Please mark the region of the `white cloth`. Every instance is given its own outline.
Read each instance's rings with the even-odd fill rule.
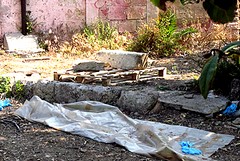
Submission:
[[[163,123],[133,119],[123,114],[117,107],[94,101],[84,101],[66,104],[51,104],[41,99],[37,96],[34,96],[30,101],[26,101],[23,106],[16,110],[15,113],[16,114],[31,121],[35,121],[40,122],[56,129],[76,134],[93,139],[100,142],[109,143],[116,143],[123,146],[132,152],[149,156],[154,155],[161,158],[177,160],[183,159],[186,160],[210,160],[209,158],[217,149],[229,144],[234,137],[230,135],[216,134],[215,133],[182,126],[162,124]],[[202,151],[202,155],[186,155],[182,153],[180,143],[182,141],[189,141],[194,143],[194,147]]]

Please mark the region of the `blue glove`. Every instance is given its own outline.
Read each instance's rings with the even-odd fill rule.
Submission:
[[[183,141],[179,144],[182,146],[182,152],[186,154],[197,155],[198,155],[202,154],[201,150],[195,148],[191,148],[193,145],[194,144],[189,142]]]
[[[9,106],[12,106],[9,99],[6,99],[2,101],[0,99],[0,111],[4,110],[2,109]]]
[[[237,110],[237,105],[236,104],[232,104],[226,108],[223,112],[224,115],[228,115],[229,116],[234,114]]]

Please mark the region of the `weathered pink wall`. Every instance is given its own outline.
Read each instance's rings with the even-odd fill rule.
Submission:
[[[61,30],[71,30],[73,31],[81,28],[86,24],[90,24],[94,22],[99,19],[103,19],[109,21],[118,28],[120,32],[126,31],[135,32],[137,28],[142,22],[146,22],[150,19],[157,17],[158,11],[156,7],[153,7],[149,0],[27,0],[27,11],[31,11],[31,18],[36,19],[37,25],[35,29],[38,31],[46,31],[50,29],[55,29],[61,26]],[[13,32],[20,31],[21,25],[21,11],[20,4],[21,0],[0,0],[0,38],[2,38],[3,34],[7,32]]]
[[[128,31],[132,32],[136,30],[143,22],[149,22],[152,18],[156,18],[158,14],[158,9],[151,4],[150,0],[27,0],[27,11],[31,11],[31,18],[36,19],[37,26],[34,28],[38,31],[47,31],[50,29],[61,29],[58,31],[65,31],[65,32],[78,30],[82,28],[85,24],[89,25],[93,23],[99,19],[103,19],[109,21],[113,25],[117,27],[120,32]],[[21,9],[20,4],[21,0],[0,0],[0,40],[4,34],[4,33],[21,31]],[[179,17],[184,19],[189,16],[193,18],[198,17],[203,14],[202,13],[206,15],[205,11],[200,7],[193,8],[192,4],[189,11],[187,6],[183,6],[177,3],[176,12]],[[239,24],[240,26],[240,18],[238,18]]]
[[[45,31],[52,28],[56,28],[60,26],[64,29],[68,28],[72,30],[80,29],[85,23],[85,0],[33,0],[27,0],[27,11],[31,11],[31,14],[30,14],[32,18],[36,18],[37,24],[37,30],[44,31]]]
[[[0,39],[4,33],[8,32],[12,32],[20,30],[21,26],[21,21],[20,8],[21,10],[20,0],[0,0]]]
[[[86,3],[86,21],[87,25],[92,23],[98,19],[102,19],[107,20],[112,24],[117,27],[120,32],[122,32],[127,31],[132,32],[136,31],[137,27],[143,22],[147,22],[149,19],[156,18],[158,13],[158,12],[157,8],[152,5],[149,0],[88,0]]]

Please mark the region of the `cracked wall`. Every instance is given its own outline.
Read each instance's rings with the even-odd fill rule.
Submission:
[[[27,12],[30,13],[30,18],[34,20],[35,26],[35,31],[47,31],[50,29],[57,29],[61,31],[73,31],[81,29],[85,24],[90,24],[95,22],[96,20],[101,19],[109,21],[113,25],[117,27],[120,32],[127,31],[131,32],[136,31],[137,27],[143,22],[146,22],[150,19],[157,17],[158,9],[151,4],[149,0],[26,0],[27,5],[26,8]],[[21,5],[20,0],[0,0],[0,37],[2,38],[3,34],[9,32],[14,32],[21,31]]]
[[[158,14],[158,9],[152,5],[150,1],[148,0],[90,0],[86,2],[86,24],[90,24],[94,22],[98,19],[102,19],[108,21],[113,25],[121,32],[127,31],[132,32],[136,31],[136,30],[143,22],[147,22],[151,19],[156,18]]]
[[[3,34],[7,32],[12,32],[17,31],[21,29],[21,15],[20,13],[21,9],[20,0],[0,0],[0,35],[2,39]]]

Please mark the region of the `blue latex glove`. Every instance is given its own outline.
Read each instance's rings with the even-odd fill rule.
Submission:
[[[229,115],[227,116],[232,115],[237,111],[237,105],[236,104],[232,104],[226,108],[223,112],[224,115]]]
[[[9,106],[12,106],[9,99],[4,99],[6,100],[1,101],[3,100],[0,100],[0,111],[4,110],[2,109]]]
[[[193,145],[194,144],[189,142],[183,141],[179,144],[182,146],[182,152],[186,154],[197,155],[198,155],[202,154],[201,150],[194,148],[192,148]]]

